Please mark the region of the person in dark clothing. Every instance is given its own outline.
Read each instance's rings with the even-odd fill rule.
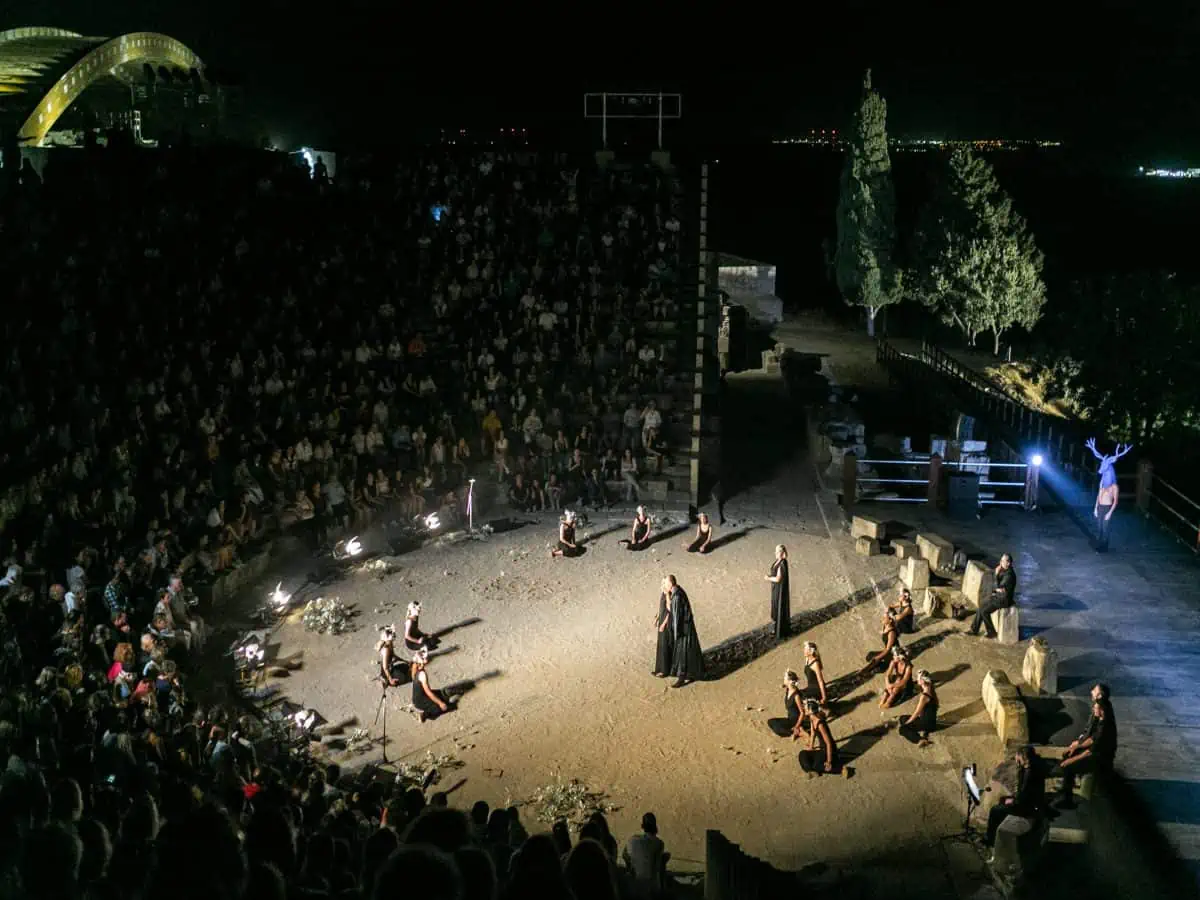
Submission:
[[[991,622],[991,613],[1011,607],[1015,604],[1016,575],[1010,554],[1004,553],[994,571],[994,585],[992,596],[981,604],[973,620],[968,633],[974,636],[978,634],[981,627],[985,629],[988,637],[994,639],[998,636]]]
[[[1118,743],[1117,726],[1106,685],[1096,684],[1091,691],[1092,711],[1086,731],[1069,745],[1059,766],[1058,773],[1062,778],[1060,793],[1062,808],[1070,808],[1073,804],[1073,792],[1076,779],[1084,775],[1093,773],[1104,774],[1112,770]]]
[[[1015,794],[1004,798],[993,807],[989,813],[985,841],[988,846],[993,845],[996,833],[1003,821],[1011,815],[1034,820],[1042,814],[1045,798],[1045,775],[1041,760],[1032,746],[1026,745],[1018,749],[1015,759],[1018,767],[1018,778]]]
[[[674,575],[669,575],[663,580],[662,589],[667,595],[672,627],[674,634],[674,647],[671,674],[677,676],[671,687],[678,688],[703,678],[704,672],[702,652],[689,598]]]

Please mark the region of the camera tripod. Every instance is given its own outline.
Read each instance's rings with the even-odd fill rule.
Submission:
[[[381,675],[377,677],[381,684],[382,688],[375,718],[375,724],[379,724],[382,715],[381,744],[382,755],[381,760],[384,765],[389,764],[386,747],[387,736],[386,732],[387,722],[387,697],[389,688],[392,686],[386,678]]]

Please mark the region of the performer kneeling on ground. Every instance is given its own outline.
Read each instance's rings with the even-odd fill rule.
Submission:
[[[699,513],[696,534],[692,541],[684,546],[688,552],[699,553],[703,554],[709,552],[713,535],[713,528],[706,513]]]
[[[789,669],[785,671],[783,684],[784,692],[785,716],[781,718],[770,718],[767,723],[769,728],[777,735],[781,737],[798,737],[805,717],[804,712],[804,694],[800,687],[799,676],[795,671]]]
[[[1106,684],[1096,684],[1092,690],[1092,713],[1085,733],[1069,745],[1057,771],[1063,777],[1060,793],[1062,807],[1069,808],[1073,805],[1073,792],[1076,778],[1091,773],[1107,774],[1112,768],[1117,748],[1117,728]]]
[[[450,701],[442,693],[431,688],[427,673],[428,652],[423,648],[414,655],[411,663],[412,693],[412,704],[418,710],[421,723],[450,711]]]
[[[914,631],[915,613],[909,588],[902,588],[896,603],[889,606],[895,615],[898,633],[911,635]]]
[[[882,649],[876,653],[867,653],[866,663],[859,673],[861,675],[878,668],[886,667],[890,661],[893,649],[900,646],[899,635],[895,614],[892,610],[888,608],[883,615]]]
[[[842,766],[836,743],[833,739],[825,716],[815,700],[805,700],[805,716],[807,720],[807,747],[799,752],[798,757],[800,766],[810,779],[823,774],[842,774],[848,777],[851,772]],[[801,735],[798,730],[794,738],[799,739]]]
[[[393,626],[386,626],[380,630],[380,638],[376,646],[380,667],[379,676],[386,686],[396,686],[402,683],[400,679],[396,677],[398,671],[403,672],[403,662],[396,656],[394,644],[396,633]]]
[[[1042,766],[1042,762],[1031,745],[1024,745],[1017,750],[1015,758],[1018,769],[1017,789],[1013,795],[1000,800],[989,812],[985,842],[989,847],[994,844],[996,832],[1007,817],[1014,816],[1035,820],[1042,814],[1045,797],[1045,776]]]
[[[419,624],[419,617],[421,610],[421,605],[419,601],[413,601],[408,606],[406,614],[403,639],[406,649],[413,651],[423,648],[431,650],[435,648],[436,638],[421,631]]]
[[[922,670],[917,673],[917,681],[920,691],[916,707],[910,716],[901,718],[899,725],[899,732],[905,739],[922,747],[930,746],[929,734],[936,728],[938,709],[938,700],[932,676],[927,670]]]
[[[892,651],[892,658],[885,675],[885,684],[879,705],[881,709],[887,709],[905,702],[911,697],[913,686],[913,668],[906,652],[902,647],[895,647]]]
[[[564,514],[559,526],[558,546],[551,550],[551,557],[576,557],[580,555],[582,548],[577,545],[575,536],[576,524],[576,514],[568,509]]]
[[[633,551],[640,551],[649,546],[649,540],[652,530],[652,523],[643,506],[639,505],[636,510],[630,538],[618,542],[626,545],[627,549]]]

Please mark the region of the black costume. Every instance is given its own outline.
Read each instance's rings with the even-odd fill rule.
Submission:
[[[929,692],[929,698],[919,717],[911,717],[899,726],[899,733],[912,743],[920,743],[923,735],[927,735],[935,730],[938,711],[938,699],[932,687]]]
[[[443,714],[442,709],[430,698],[426,694],[424,688],[427,683],[427,675],[423,669],[417,672],[412,682],[412,704],[428,719],[433,719]],[[438,691],[432,692],[444,703],[448,704],[446,698]]]
[[[1011,815],[1034,820],[1041,814],[1045,799],[1045,777],[1042,761],[1035,756],[1027,766],[1019,766],[1017,786],[1011,804],[997,803],[989,812],[985,842],[990,846],[994,843],[996,832],[1005,819]]]
[[[657,633],[657,644],[655,665],[653,671],[657,674],[665,675],[672,672],[675,643],[673,627],[673,614],[667,609],[667,597],[666,593],[661,593],[659,610],[656,622],[660,627],[666,617],[666,628],[660,628]]]
[[[560,537],[558,544],[558,548],[564,557],[575,557],[580,555],[581,548],[577,546],[570,546],[576,544],[575,531],[575,527],[573,523],[565,523],[561,526]]]
[[[909,602],[900,604],[896,612],[896,622],[898,633],[912,635],[914,631],[915,612],[910,600]]]
[[[806,686],[801,692],[803,699],[811,699],[819,703],[822,701],[821,692],[821,688],[815,668],[816,664],[816,660],[806,660],[803,671],[806,678]]]
[[[790,692],[790,689],[785,688],[785,717],[768,719],[768,727],[777,735],[781,737],[791,736],[795,727],[801,716],[801,706],[804,700],[803,691]]]
[[[772,582],[771,589],[771,619],[774,626],[775,637],[781,640],[787,638],[790,634],[790,596],[788,562],[786,558],[775,560],[770,571],[771,577],[779,577],[779,582]]]
[[[803,771],[814,773],[818,775],[827,774],[825,770],[826,756],[826,735],[828,731],[828,724],[822,720],[815,729],[814,749],[810,750],[806,749],[800,751],[798,755],[799,763]],[[840,773],[842,766],[836,743],[829,734],[829,741],[831,764],[830,774]],[[821,723],[825,725],[824,729],[820,728]]]
[[[1111,772],[1118,743],[1117,727],[1111,704],[1107,701],[1102,701],[1105,714],[1102,719],[1093,714],[1090,718],[1087,729],[1080,739],[1091,738],[1090,754],[1086,758],[1068,766],[1058,766],[1062,777],[1060,796],[1068,800],[1072,797],[1076,778],[1086,774]]]
[[[1014,569],[1011,565],[1001,570],[996,577],[995,588],[991,597],[981,604],[969,628],[972,635],[978,634],[980,627],[985,628],[988,637],[994,639],[997,635],[990,618],[992,613],[1013,606],[1016,584],[1016,575]]]
[[[628,550],[639,551],[644,549],[649,545],[645,543],[650,530],[650,522],[648,517],[641,517],[635,516],[633,530],[633,536],[632,540],[623,540]]]
[[[674,646],[671,674],[684,681],[693,681],[701,679],[704,673],[702,651],[694,621],[692,609],[686,592],[677,584],[673,589],[670,601]]]
[[[703,549],[709,541],[711,537],[712,527],[710,522],[706,528],[704,525],[698,525],[698,533],[696,537],[687,547],[687,552],[697,552]]]
[[[430,636],[423,633],[419,627],[419,616],[414,616],[410,617],[406,617],[406,624],[404,636],[404,642],[406,647],[411,650],[416,650],[423,646],[432,649]]]
[[[1112,504],[1103,504],[1097,503],[1095,508],[1097,513],[1097,528],[1096,551],[1105,553],[1109,548],[1112,522],[1108,515],[1112,509]]]

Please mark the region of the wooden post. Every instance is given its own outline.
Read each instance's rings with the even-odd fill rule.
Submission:
[[[1154,470],[1153,463],[1149,460],[1144,459],[1139,461],[1137,471],[1137,478],[1135,498],[1138,509],[1147,517],[1150,513],[1150,504]]]
[[[942,459],[940,455],[935,453],[931,457],[929,463],[929,479],[927,499],[928,504],[936,508],[940,506],[940,485],[942,474]]]
[[[857,495],[857,472],[858,458],[852,453],[847,453],[843,458],[843,508],[848,521],[852,516]]]

